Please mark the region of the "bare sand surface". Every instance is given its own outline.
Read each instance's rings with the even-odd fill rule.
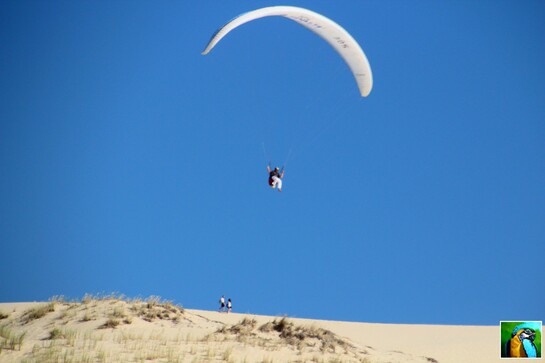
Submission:
[[[186,309],[159,299],[133,300],[114,298],[87,298],[80,302],[0,303],[0,362],[352,362],[375,363],[397,362],[482,363],[506,361],[499,358],[499,328],[495,326],[458,326],[383,324],[331,321],[265,316]]]

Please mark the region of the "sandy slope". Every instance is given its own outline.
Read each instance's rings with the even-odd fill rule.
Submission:
[[[401,362],[408,357],[428,357],[436,360],[441,363],[471,363],[506,362],[500,358],[499,326],[459,326],[425,325],[379,324],[314,320],[291,318],[292,321],[302,324],[314,324],[329,330],[364,347],[371,347],[380,353],[381,357],[386,357],[386,361]],[[210,318],[221,315],[221,322],[232,324],[240,319],[240,315],[234,314],[228,317],[213,312],[197,311],[203,316]],[[272,317],[255,317],[261,319],[272,319]],[[396,352],[403,352],[402,356],[396,356]],[[516,358],[508,361],[515,362]]]
[[[313,320],[262,316],[194,310],[189,310],[154,299],[143,301],[131,301],[108,298],[103,298],[74,303],[61,302],[49,303],[20,303],[0,304],[0,362],[238,362],[362,362],[373,363],[396,362],[453,362],[499,362],[499,329],[494,327],[406,325],[357,323]]]

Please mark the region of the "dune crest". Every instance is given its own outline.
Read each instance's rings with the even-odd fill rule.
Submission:
[[[431,363],[444,361],[425,354],[375,346],[375,342],[364,343],[361,337],[366,335],[347,328],[351,323],[316,321],[311,320],[224,313],[209,311],[187,310],[180,306],[154,297],[144,300],[136,299],[132,300],[116,297],[86,297],[80,302],[53,301],[46,303],[26,303],[0,304],[0,362],[231,362],[350,362],[371,363],[402,362],[413,363],[422,362]],[[359,329],[367,325],[373,330],[373,324],[360,324]]]

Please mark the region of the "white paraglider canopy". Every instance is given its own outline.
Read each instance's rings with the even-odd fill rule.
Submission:
[[[259,9],[245,13],[235,18],[217,30],[212,37],[202,54],[205,55],[209,53],[220,40],[232,30],[245,23],[261,18],[271,16],[283,16],[296,22],[317,34],[329,43],[340,55],[349,67],[355,79],[361,95],[368,96],[371,91],[373,83],[371,68],[367,59],[362,49],[353,37],[342,27],[330,19],[315,12],[303,8],[288,6],[274,6]]]

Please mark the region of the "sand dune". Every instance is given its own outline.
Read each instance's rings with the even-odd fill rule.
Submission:
[[[79,302],[56,301],[45,303],[0,303],[0,362],[303,362],[358,362],[375,363],[398,362],[414,363],[421,362],[477,362],[482,363],[499,361],[499,331],[497,327],[446,326],[377,324],[327,321],[191,310],[154,298],[143,300],[131,300],[108,297],[88,297]]]

